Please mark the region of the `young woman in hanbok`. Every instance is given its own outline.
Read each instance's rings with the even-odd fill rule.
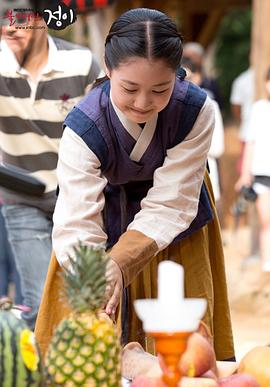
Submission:
[[[183,265],[185,272],[185,296],[207,298],[208,306],[204,320],[209,327],[213,336],[217,358],[221,360],[234,358],[234,352],[221,238],[211,186],[207,171],[207,154],[210,146],[214,124],[214,111],[213,104],[204,91],[184,79],[184,72],[176,77],[182,54],[182,39],[172,19],[157,10],[139,8],[130,10],[123,14],[113,23],[105,42],[105,63],[107,76],[93,88],[69,114],[66,119],[64,132],[60,145],[58,168],[59,194],[54,215],[53,244],[54,250],[36,328],[37,338],[44,353],[55,326],[68,312],[68,307],[58,301],[57,295],[61,284],[58,274],[62,266],[68,266],[73,247],[79,240],[86,245],[105,245],[110,259],[107,276],[110,280],[106,313],[112,317],[116,312],[121,322],[122,342],[139,341],[147,350],[152,351],[152,342],[145,335],[133,308],[133,300],[144,298],[155,298],[157,294],[157,266],[160,261],[172,260]]]

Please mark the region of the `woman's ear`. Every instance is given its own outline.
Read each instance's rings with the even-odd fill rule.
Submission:
[[[104,58],[103,59],[103,63],[105,70],[105,72],[108,78],[110,79],[111,75],[111,72],[106,65]]]

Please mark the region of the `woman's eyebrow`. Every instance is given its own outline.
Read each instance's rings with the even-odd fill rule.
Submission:
[[[153,85],[152,87],[158,87],[167,85],[171,83],[171,81],[165,81],[167,82],[163,82],[158,84]],[[123,79],[120,80],[122,81],[129,84],[133,86],[138,86],[138,84],[129,80]]]

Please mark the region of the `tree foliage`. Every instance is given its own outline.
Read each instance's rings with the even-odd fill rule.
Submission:
[[[217,77],[224,97],[225,107],[225,112],[229,112],[229,103],[231,87],[233,80],[243,71],[249,67],[249,60],[251,37],[251,21],[252,17],[251,8],[246,8],[248,9],[235,10],[228,13],[224,18],[217,34],[217,42],[215,58],[215,67],[217,71]]]

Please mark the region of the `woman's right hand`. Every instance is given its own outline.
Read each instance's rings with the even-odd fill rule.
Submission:
[[[113,320],[118,305],[119,305],[122,294],[123,288],[123,276],[120,268],[116,262],[112,259],[110,259],[107,266],[106,273],[107,283],[106,296],[106,300],[105,311]]]
[[[245,174],[241,174],[239,178],[235,184],[235,190],[238,192],[240,192],[243,187],[246,186],[248,187],[252,185],[253,179],[253,175],[252,177],[251,173],[247,173]]]

